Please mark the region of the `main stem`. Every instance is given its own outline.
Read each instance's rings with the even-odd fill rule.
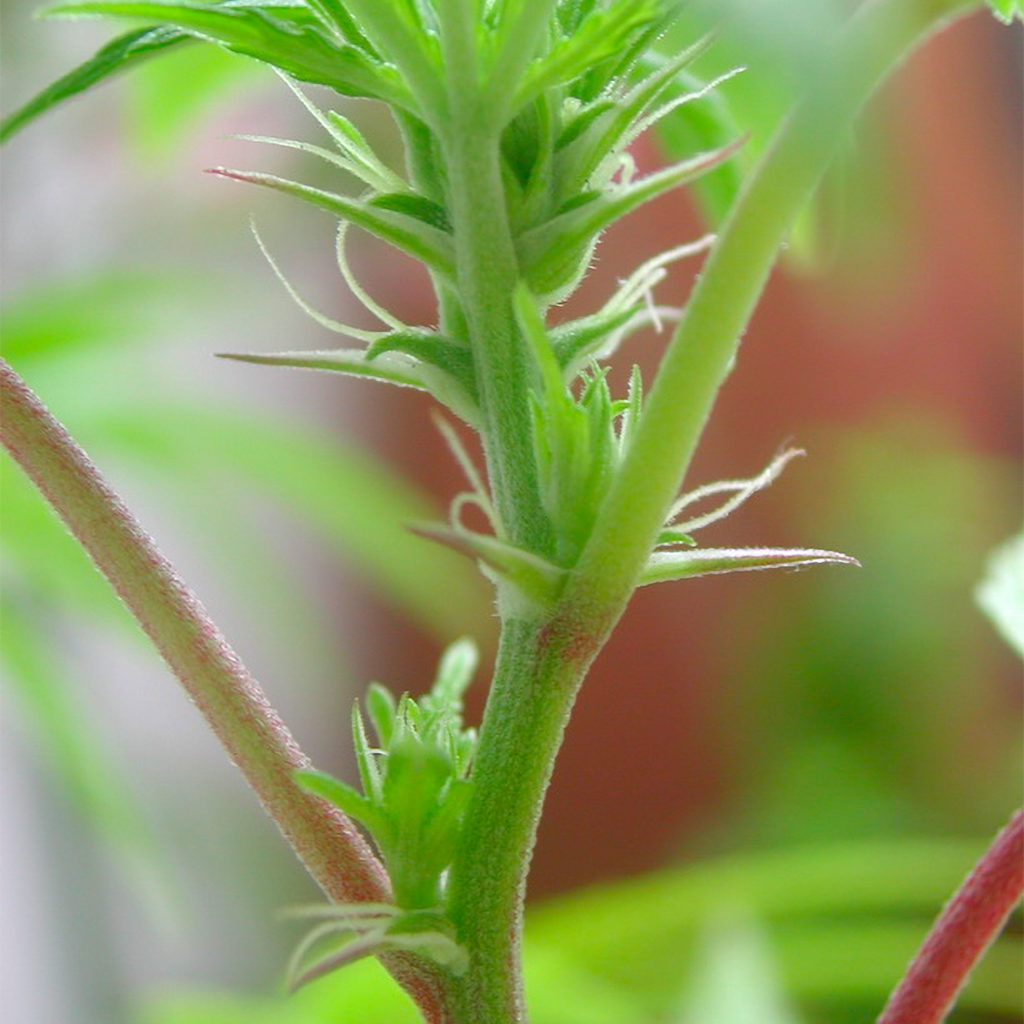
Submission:
[[[449,187],[448,204],[456,250],[456,288],[469,332],[483,422],[481,430],[493,500],[505,539],[543,555],[550,546],[550,525],[540,502],[532,444],[529,393],[533,385],[531,364],[512,311],[511,299],[519,276],[518,261],[508,216],[501,167],[501,123],[478,77],[474,24],[448,0],[442,38],[448,86],[449,121],[441,138]]]
[[[452,872],[449,910],[471,962],[467,971],[450,982],[449,994],[458,1024],[500,1024],[525,1020],[520,958],[524,886],[540,810],[569,710],[583,671],[578,663],[561,655],[545,630],[544,617],[524,617],[505,606],[499,652],[474,769],[474,790]],[[458,296],[473,348],[489,479],[500,532],[513,543],[543,555],[551,546],[551,526],[539,500],[529,407],[533,368],[513,314],[511,300],[520,273],[507,213],[500,152],[501,119],[479,80],[472,27],[451,2],[443,36],[449,84],[450,129],[442,140],[450,189],[449,208],[455,240]]]
[[[465,818],[459,849],[451,871],[450,912],[471,959],[470,970],[455,980],[450,993],[458,1024],[508,1024],[527,1020],[521,977],[521,939],[525,883],[543,800],[573,701],[595,649],[573,648],[548,623],[513,619],[505,622],[474,771],[474,793]]]
[[[790,224],[811,194],[845,130],[882,77],[921,36],[952,15],[977,5],[966,0],[877,0],[859,14],[832,54],[754,173],[723,230],[663,364],[636,437],[581,558],[554,610],[534,620],[507,616],[474,771],[475,787],[451,876],[451,912],[471,961],[468,972],[451,982],[450,992],[457,1024],[516,1024],[526,1020],[519,963],[523,894],[541,806],[571,707],[583,675],[624,609],[661,523],[678,489],[708,415]],[[471,331],[485,421],[484,439],[496,502],[507,537],[536,551],[544,551],[549,529],[536,495],[528,413],[529,367],[508,305],[516,277],[515,253],[505,214],[497,138],[480,108],[474,56],[449,52],[453,130],[447,141],[459,289]]]

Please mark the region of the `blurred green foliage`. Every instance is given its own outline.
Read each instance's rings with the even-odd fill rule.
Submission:
[[[731,0],[699,0],[686,6],[662,41],[663,52],[670,53],[702,32],[715,32],[715,43],[694,64],[689,86],[695,91],[704,83],[722,79],[712,92],[683,106],[656,127],[658,146],[673,160],[707,146],[719,146],[743,132],[748,136],[738,155],[691,186],[709,223],[720,224],[745,174],[757,163],[782,120],[814,75],[827,41],[855,6],[848,0],[789,0],[785,4]],[[807,271],[822,269],[841,248],[845,259],[861,259],[865,270],[878,270],[878,252],[899,243],[902,209],[893,196],[899,183],[898,169],[887,158],[890,148],[885,126],[875,118],[858,125],[856,138],[848,139],[817,192],[794,225],[784,256],[790,267]]]
[[[534,1024],[728,1024],[833,1024],[871,1019],[926,932],[935,911],[985,847],[985,841],[883,840],[845,843],[736,855],[560,897],[534,909],[527,925],[526,982]],[[378,965],[365,961],[320,980],[290,998],[205,992],[158,994],[143,1003],[133,1024],[339,1024],[416,1024],[413,1006]],[[1020,1012],[1022,1003],[1015,967],[1024,951],[1019,934],[1002,937],[972,978],[953,1020],[976,1019],[970,1014],[1011,1015]],[[801,1017],[785,1004],[788,997],[800,1006]],[[692,1016],[702,1007],[713,1016]]]
[[[209,281],[180,273],[109,271],[88,278],[48,284],[8,301],[2,314],[2,352],[70,425],[76,437],[101,466],[114,464],[151,482],[165,511],[201,539],[214,571],[252,605],[272,609],[276,629],[294,631],[296,637],[322,636],[326,626],[285,570],[286,555],[266,543],[258,520],[239,512],[239,493],[276,503],[431,634],[447,638],[479,616],[481,589],[471,569],[452,555],[413,537],[404,524],[437,515],[432,502],[367,455],[324,439],[312,429],[242,409],[175,396],[173,384],[151,378],[131,354],[216,293]],[[0,459],[0,489],[3,495],[3,643],[0,653],[10,687],[58,781],[77,807],[138,874],[153,853],[126,773],[106,751],[98,714],[88,708],[60,639],[61,623],[74,620],[139,641],[143,636],[88,558],[12,461]],[[436,600],[437,579],[445,579],[445,601]]]
[[[730,627],[743,630],[750,643],[734,660],[732,690],[743,701],[730,707],[733,728],[747,746],[749,774],[744,820],[747,837],[760,841],[793,842],[842,837],[993,829],[1018,800],[1019,729],[1009,701],[990,681],[998,667],[990,629],[971,598],[994,540],[1010,530],[1017,467],[973,453],[941,419],[907,410],[864,429],[819,437],[812,447],[834,453],[826,480],[815,482],[815,492],[795,493],[794,531],[819,534],[858,556],[866,570],[844,581],[822,573],[780,611],[775,601],[753,600],[739,605]]]
[[[187,145],[197,126],[214,114],[216,109],[254,91],[262,82],[272,89],[277,82],[269,71],[257,63],[214,46],[184,46],[174,53],[139,67],[132,77],[131,87],[126,96],[126,134],[131,145],[142,158],[157,164],[172,158]]]

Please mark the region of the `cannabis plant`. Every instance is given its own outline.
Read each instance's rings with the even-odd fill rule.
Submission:
[[[145,627],[330,901],[303,911],[316,923],[294,957],[290,977],[296,985],[367,954],[378,956],[431,1022],[494,1024],[526,1020],[519,961],[524,886],[542,801],[571,708],[590,665],[637,588],[716,573],[856,562],[850,555],[815,548],[705,547],[698,534],[771,483],[798,452],[784,449],[758,475],[681,487],[701,432],[779,247],[860,107],[890,66],[921,37],[974,5],[968,0],[873,0],[836,32],[810,70],[806,93],[746,179],[718,233],[651,255],[596,308],[570,319],[559,312],[586,275],[603,232],[644,203],[725,167],[748,141],[741,133],[651,174],[637,174],[629,146],[665,118],[682,116],[716,84],[694,81],[690,65],[715,42],[711,35],[676,45],[674,0],[106,0],[69,0],[47,9],[53,16],[106,16],[139,23],[7,120],[5,134],[106,76],[184,45],[213,44],[273,67],[309,113],[312,141],[251,137],[266,144],[296,148],[328,165],[339,185],[328,189],[248,169],[213,168],[219,177],[276,191],[336,218],[338,271],[382,325],[371,332],[336,322],[306,307],[351,346],[318,351],[227,354],[234,359],[360,376],[428,392],[443,410],[436,422],[467,479],[444,521],[413,524],[425,541],[443,543],[470,557],[490,582],[502,636],[480,735],[462,722],[462,696],[476,666],[475,648],[465,639],[447,649],[429,694],[417,700],[373,685],[351,719],[360,789],[317,770],[303,757],[215,626],[82,454],[6,366],[4,442],[65,519]],[[346,258],[347,233],[355,225],[421,262],[437,299],[433,326],[409,325],[364,292]],[[614,393],[607,371],[623,340],[647,326],[676,325],[650,388],[634,366],[624,393]],[[376,100],[400,132],[405,160],[392,167],[329,96]],[[883,1020],[937,1020],[955,994],[973,955],[924,996],[913,973]],[[989,910],[982,927],[967,913],[976,953],[1021,891],[1016,875],[979,888]],[[668,264],[707,253],[702,274],[685,302],[654,296]],[[1012,861],[1021,830],[1020,817],[994,854]],[[478,437],[482,468],[464,439]]]

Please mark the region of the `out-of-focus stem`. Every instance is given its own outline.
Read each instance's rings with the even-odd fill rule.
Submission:
[[[937,919],[931,931],[878,1019],[877,1024],[938,1024],[946,1017],[973,968],[996,937],[1007,917],[1024,895],[1024,812],[1018,810],[985,853]]]
[[[315,881],[336,902],[388,901],[391,890],[384,869],[345,815],[296,785],[293,772],[310,764],[258,685],[197,600],[78,445],[7,363],[0,359],[0,394],[3,404],[0,441],[29,476],[101,570],[163,656]],[[436,975],[400,957],[391,957],[388,965],[433,1022],[447,1021]]]

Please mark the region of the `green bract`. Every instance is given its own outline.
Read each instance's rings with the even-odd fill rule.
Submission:
[[[416,701],[406,693],[396,702],[387,689],[372,683],[364,701],[377,741],[371,744],[358,704],[353,709],[353,735],[363,793],[322,772],[309,771],[298,774],[302,784],[363,824],[379,848],[389,873],[397,906],[404,911],[439,910],[444,902],[444,873],[452,860],[460,822],[471,787],[468,777],[476,740],[475,730],[462,727],[462,697],[477,664],[477,650],[470,640],[461,640],[450,646],[443,656],[431,692]]]

